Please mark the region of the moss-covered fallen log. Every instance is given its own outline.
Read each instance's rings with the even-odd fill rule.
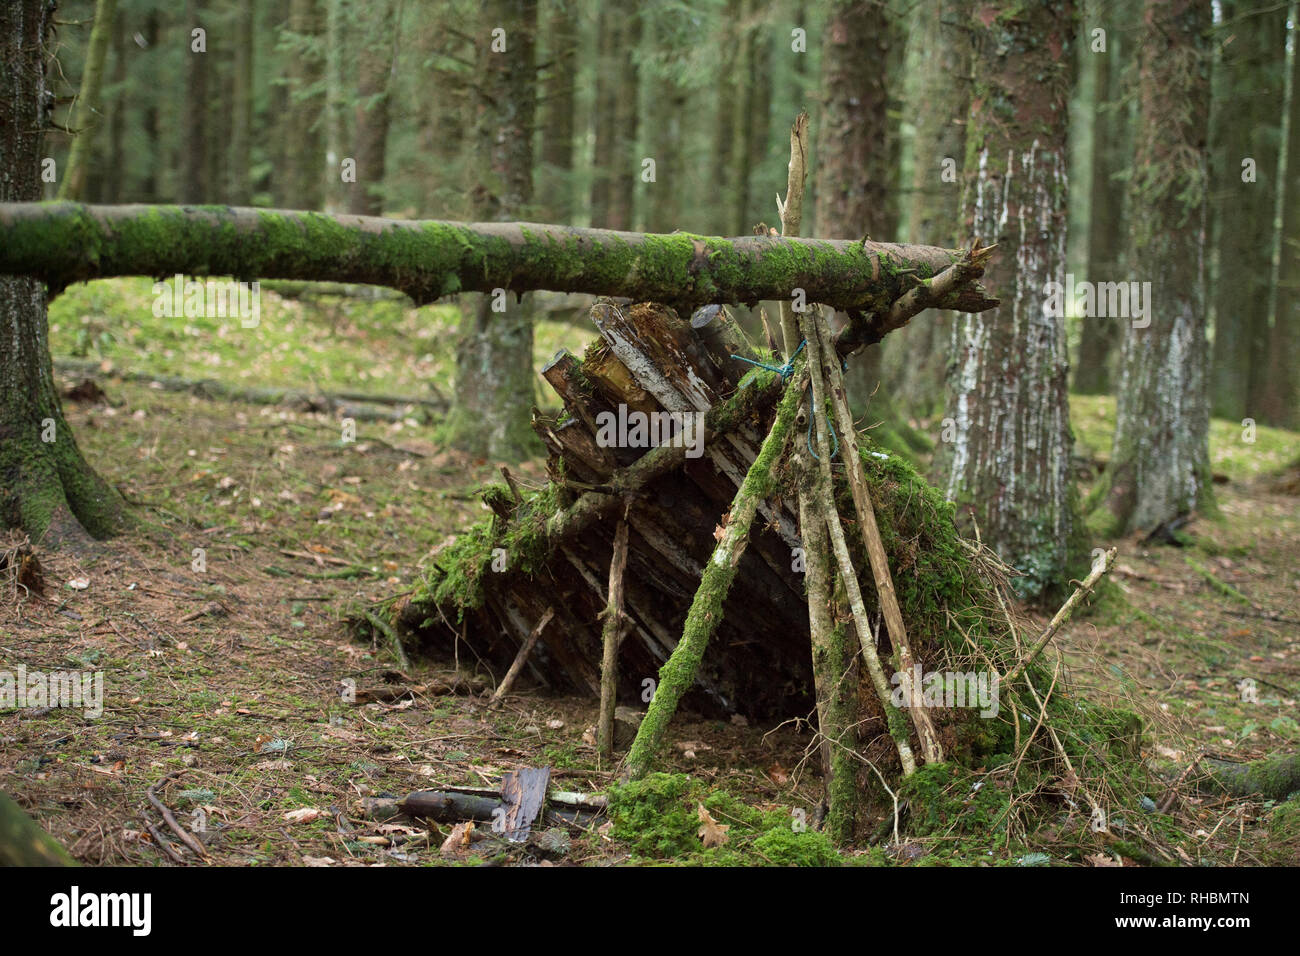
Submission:
[[[588,293],[664,303],[688,310],[704,304],[788,300],[801,288],[808,302],[871,313],[883,312],[920,282],[945,271],[961,258],[958,251],[918,245],[753,236],[725,238],[678,233],[658,235],[529,223],[466,223],[405,220],[220,206],[97,206],[68,203],[0,203],[0,274],[40,276],[54,294],[73,282],[127,275],[229,275],[241,280],[272,279],[361,283],[398,289],[420,305],[457,292],[550,290]],[[932,306],[981,312],[998,304],[973,279]]]
[[[1220,792],[1241,798],[1255,797],[1284,802],[1291,794],[1300,792],[1300,755],[1287,754],[1245,763],[1236,763],[1208,758],[1201,763],[1207,774],[1199,781],[1198,788],[1204,792]]]

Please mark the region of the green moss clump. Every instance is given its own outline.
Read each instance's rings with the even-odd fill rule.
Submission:
[[[635,857],[680,864],[710,866],[839,866],[845,862],[824,833],[799,825],[799,817],[781,810],[761,811],[746,804],[725,791],[705,788],[704,784],[681,774],[652,773],[641,779],[611,789],[609,808],[613,838],[629,844]],[[705,850],[701,844],[698,808],[702,804],[719,824],[727,826],[727,843]]]

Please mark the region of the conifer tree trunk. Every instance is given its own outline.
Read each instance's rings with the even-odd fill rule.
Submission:
[[[922,51],[925,68],[912,114],[915,118],[912,193],[910,212],[911,241],[929,244],[955,245],[970,241],[960,228],[961,190],[960,174],[965,152],[965,119],[969,110],[969,80],[970,58],[961,0],[943,0],[922,7],[918,14],[923,32]],[[899,330],[888,345],[892,358],[884,364],[883,382],[897,408],[922,418],[942,409],[951,325],[956,316],[940,313]]]
[[[1259,413],[1262,420],[1291,428],[1300,427],[1300,50],[1293,41],[1289,54],[1289,78],[1287,96],[1287,131],[1284,178],[1281,185],[1283,209],[1273,323],[1270,331],[1269,370],[1265,387],[1260,398]],[[1292,37],[1300,41],[1300,5],[1293,4],[1291,9]]]
[[[1113,451],[1102,491],[1115,533],[1155,529],[1211,501],[1208,443],[1209,412],[1206,302],[1203,265],[1206,188],[1205,134],[1209,103],[1207,32],[1210,26],[1209,0],[1145,0],[1139,61],[1139,116],[1130,203],[1129,259],[1150,283],[1150,325],[1125,329]]]
[[[463,309],[461,338],[458,347],[455,393],[443,437],[470,453],[517,460],[535,447],[536,440],[529,425],[529,410],[534,401],[533,334],[530,299],[505,294],[480,296]],[[488,29],[503,28],[505,50],[495,50],[486,38],[480,43],[476,141],[476,158],[482,177],[474,190],[474,213],[478,221],[508,221],[523,213],[533,200],[533,134],[536,108],[534,51],[537,22],[537,0],[490,0],[483,9]]]
[[[86,463],[65,420],[54,384],[48,341],[45,287],[37,278],[0,277],[0,388],[0,527],[22,529],[35,539],[47,534],[53,541],[85,539],[86,532],[104,536],[122,525],[122,504],[118,495]],[[39,174],[42,134],[49,121],[45,72],[46,46],[54,7],[45,0],[23,0],[0,5],[0,77],[7,92],[0,100],[0,202],[33,201],[42,198]]]
[[[389,89],[396,63],[397,43],[394,0],[376,0],[364,7],[360,13],[362,35],[365,41],[358,66],[357,104],[355,108],[353,128],[354,155],[357,166],[357,182],[349,185],[348,211],[355,214],[378,216],[383,212],[383,187],[387,153],[386,148],[390,122],[390,100]]]
[[[1120,282],[1130,278],[1121,263],[1124,250],[1124,187],[1116,175],[1128,168],[1132,160],[1131,112],[1124,104],[1123,80],[1127,66],[1133,59],[1130,39],[1134,26],[1130,1],[1116,2],[1094,0],[1089,22],[1106,23],[1106,52],[1091,50],[1092,37],[1085,38],[1082,59],[1093,80],[1091,159],[1090,163],[1087,277],[1092,282]],[[1114,384],[1112,370],[1123,333],[1123,318],[1087,317],[1082,321],[1080,346],[1074,372],[1074,390],[1084,394],[1112,394]]]
[[[1211,413],[1238,421],[1247,416],[1257,418],[1268,364],[1269,314],[1273,273],[1271,254],[1280,146],[1281,104],[1284,96],[1287,10],[1281,6],[1259,11],[1255,3],[1238,0],[1222,0],[1225,24],[1214,32],[1222,52],[1213,77],[1211,99],[1209,211],[1216,269],[1210,297],[1215,326],[1211,360]],[[1254,169],[1243,169],[1243,160],[1254,163]]]

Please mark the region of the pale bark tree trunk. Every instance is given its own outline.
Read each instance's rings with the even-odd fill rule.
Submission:
[[[956,433],[937,447],[937,462],[948,497],[975,520],[985,541],[1023,574],[1013,582],[1021,597],[1039,600],[1054,598],[1066,582],[1075,532],[1074,492],[1070,468],[1071,439],[1067,398],[1064,316],[1053,316],[1047,306],[1046,283],[1064,281],[1067,219],[1066,132],[1076,18],[1073,3],[999,11],[989,7],[971,21],[975,89],[967,133],[965,215],[981,245],[999,244],[988,275],[1004,305],[983,315],[960,315],[954,325],[948,411]]]
[[[53,541],[85,539],[85,533],[107,535],[123,522],[120,497],[86,463],[63,415],[54,382],[49,350],[45,287],[37,278],[0,277],[0,382],[0,526],[23,529],[35,539],[47,534]],[[25,0],[0,4],[0,66],[7,95],[0,97],[0,202],[40,200],[42,191],[39,176],[42,134],[49,121],[45,72],[46,44],[54,8],[47,0]]]
[[[492,293],[463,309],[453,406],[445,426],[445,437],[456,446],[476,454],[516,460],[533,449],[536,441],[529,424],[529,409],[534,402],[533,333],[530,301],[506,295],[500,300],[505,310],[494,314]],[[477,141],[477,162],[484,175],[474,190],[475,219],[506,222],[523,213],[532,201],[533,137],[536,107],[534,50],[537,25],[537,0],[489,0],[484,9],[486,32],[499,28],[505,30],[505,51],[495,52],[486,38],[479,45]]]
[[[1150,280],[1150,326],[1125,329],[1113,451],[1101,493],[1113,519],[1112,531],[1153,530],[1211,501],[1208,443],[1209,412],[1206,302],[1203,259],[1206,204],[1206,119],[1209,107],[1208,46],[1209,0],[1145,0],[1139,60],[1139,113],[1130,201],[1129,261]]]

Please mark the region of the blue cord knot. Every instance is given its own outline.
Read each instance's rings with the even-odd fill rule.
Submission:
[[[806,339],[801,341],[798,347],[788,360],[782,366],[776,366],[752,360],[740,355],[733,354],[731,357],[763,369],[779,374],[783,382],[787,382],[794,373],[794,360],[806,346]],[[808,436],[807,441],[809,450],[815,460],[821,461],[813,447],[813,430],[816,412],[811,407],[811,400]],[[838,438],[832,424],[829,420],[827,424],[830,431],[830,435],[834,443],[831,453],[831,459],[838,454]],[[842,369],[847,367],[843,359],[841,361]]]
[[[794,360],[800,353],[806,345],[806,340],[803,340],[790,358],[782,366],[775,366],[752,360],[740,355],[734,354],[731,357],[763,369],[779,374],[783,382],[787,382],[794,372]]]

